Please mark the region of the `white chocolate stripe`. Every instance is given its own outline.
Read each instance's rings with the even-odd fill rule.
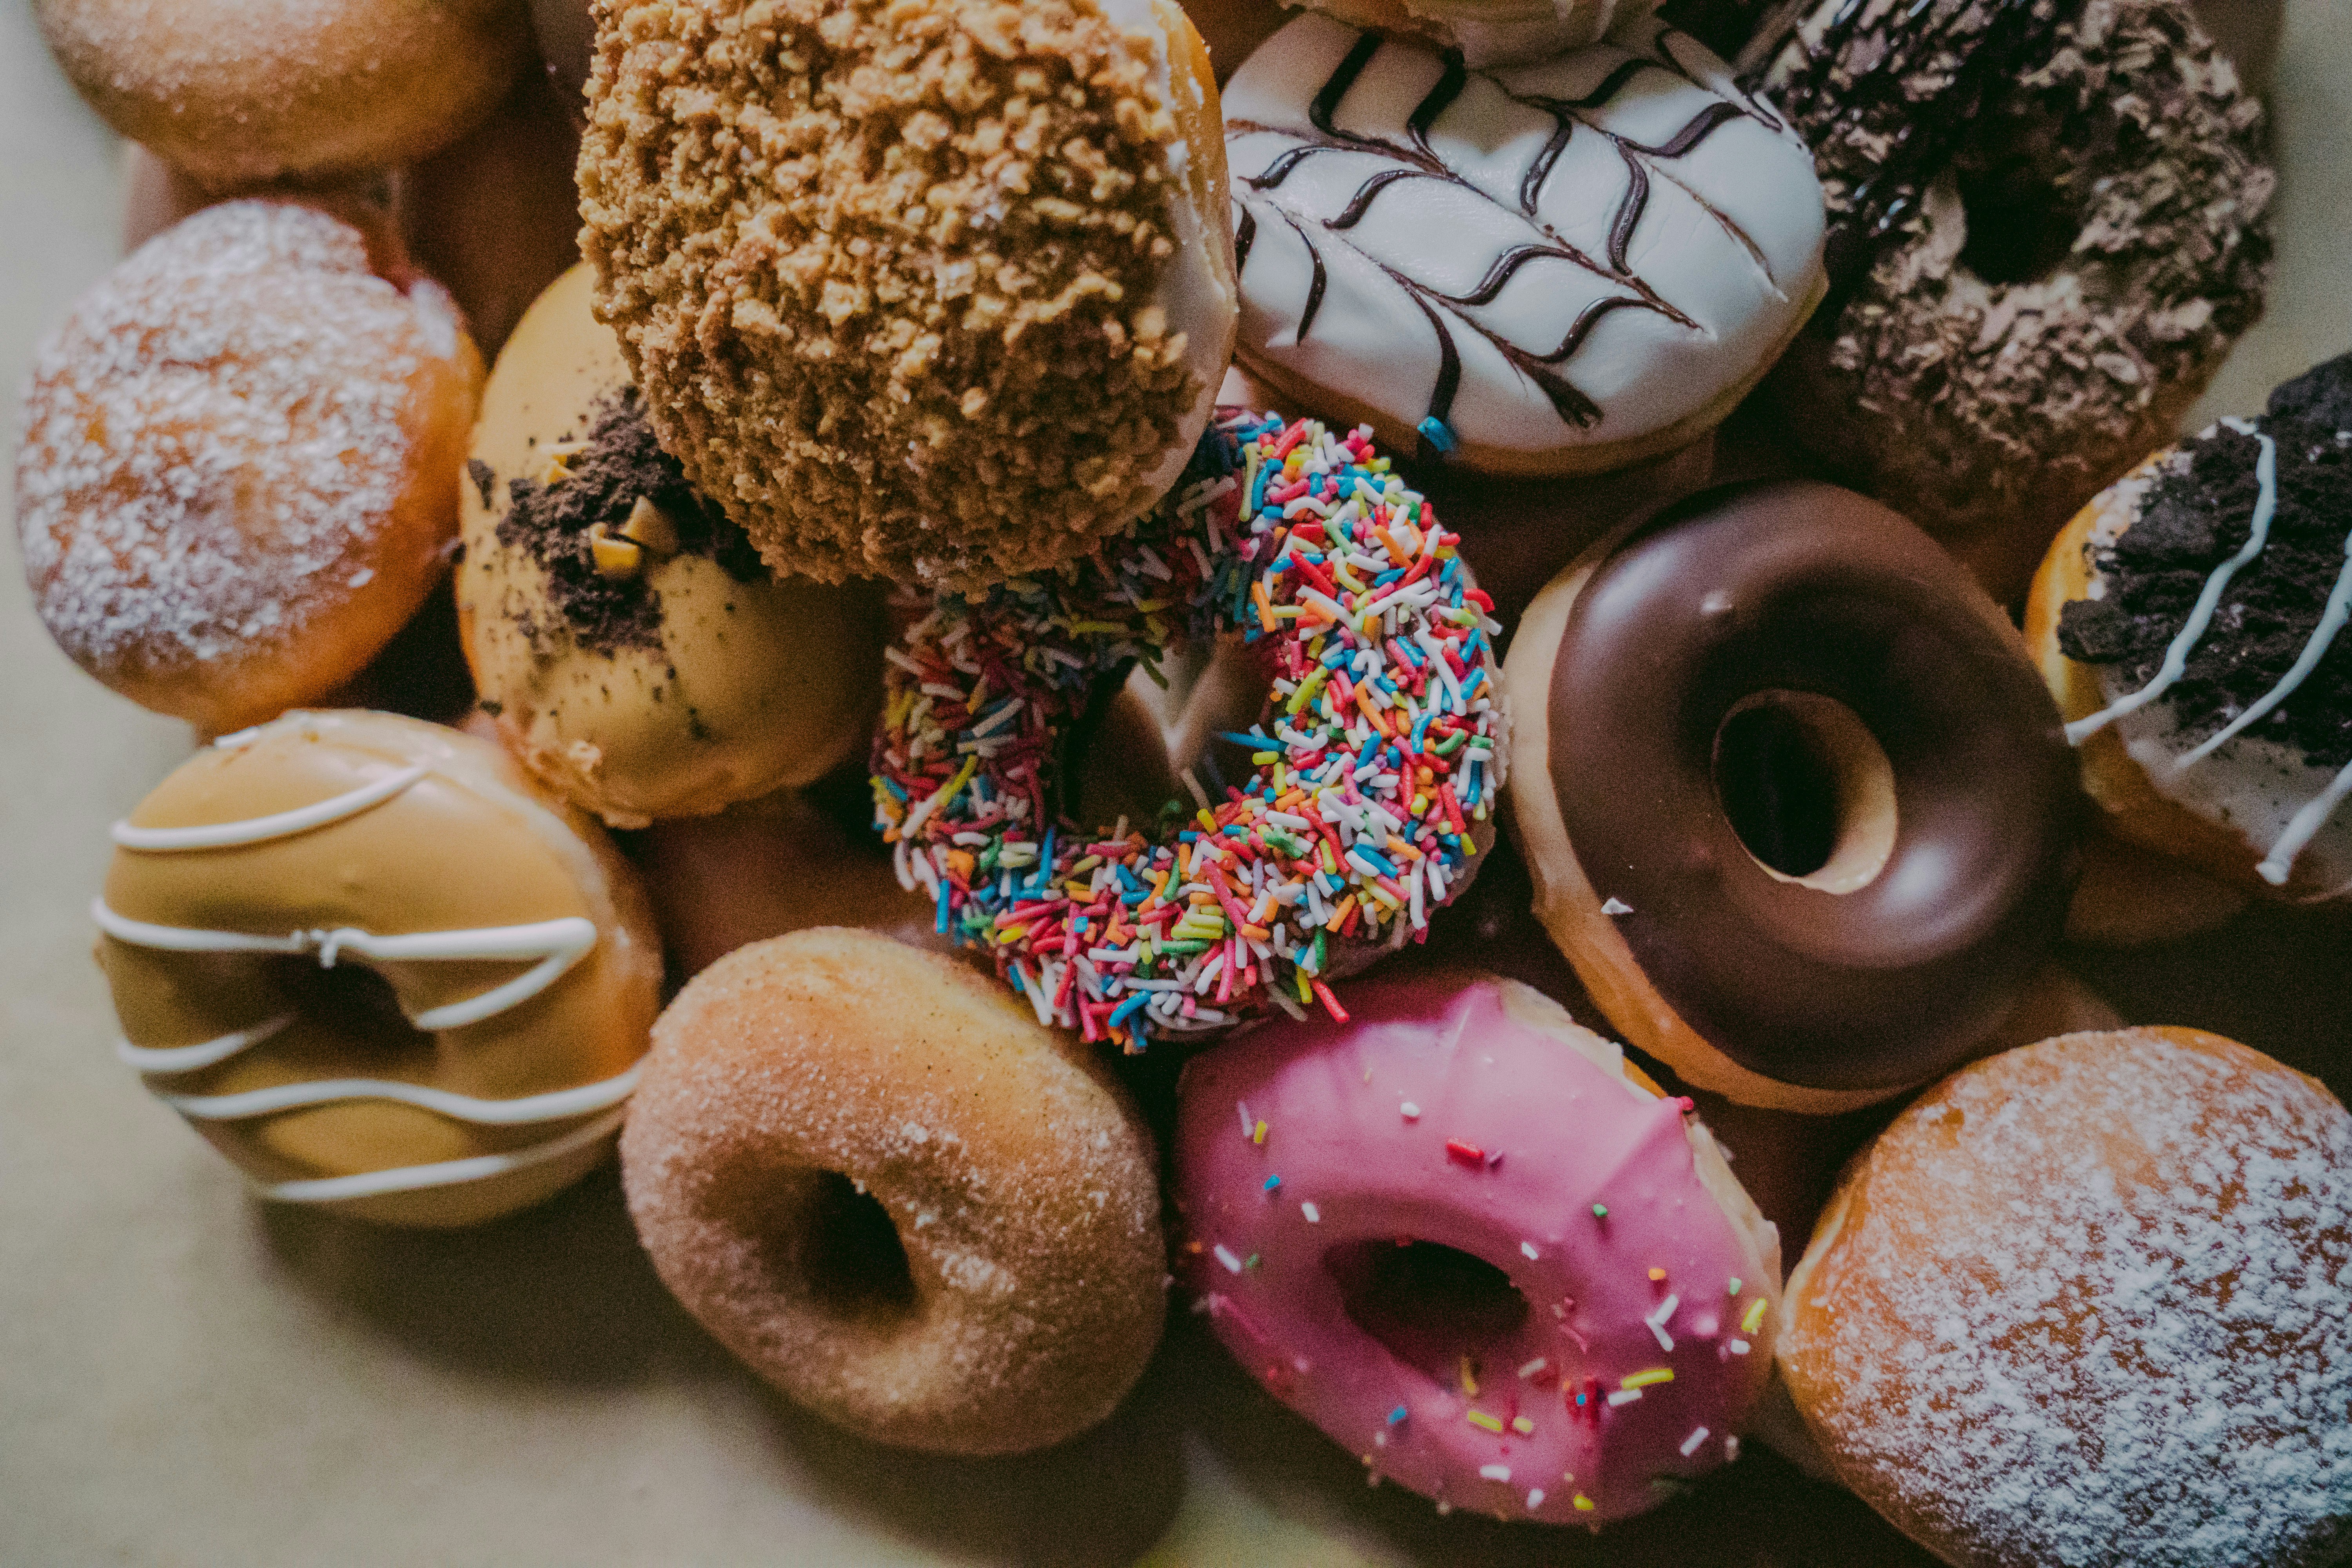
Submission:
[[[618,1110],[550,1142],[509,1152],[335,1177],[255,1184],[261,1197],[293,1203],[329,1203],[482,1181],[557,1159],[591,1146],[619,1130],[625,1111]]]
[[[288,811],[238,821],[174,828],[140,827],[124,819],[112,825],[111,838],[118,846],[137,851],[168,853],[252,845],[301,833],[358,815],[404,792],[431,771],[425,764],[415,764],[341,795]]]
[[[2298,658],[2277,683],[2224,728],[2174,763],[2176,771],[2195,764],[2264,717],[2293,694],[2316,667],[2352,613],[2352,536],[2347,536],[2346,548],[2347,560],[2334,585],[2320,619]]]
[[[378,962],[542,960],[523,974],[478,995],[410,1016],[412,1026],[427,1033],[464,1027],[517,1006],[548,988],[593,948],[598,936],[593,921],[578,916],[512,926],[379,935],[357,928],[299,931],[281,937],[186,928],[137,921],[115,913],[100,900],[92,901],[92,918],[108,935],[132,945],[170,952],[287,954],[317,953],[320,966],[331,968],[345,949]]]
[[[2347,763],[2320,795],[2299,810],[2273,844],[2267,857],[2255,869],[2272,886],[2284,885],[2289,878],[2294,860],[2347,797],[2352,795],[2352,763]]]
[[[566,1089],[507,1100],[485,1100],[412,1083],[371,1079],[333,1079],[290,1083],[227,1095],[189,1096],[159,1093],[155,1098],[183,1115],[198,1121],[236,1121],[331,1103],[364,1100],[404,1103],[476,1125],[508,1126],[563,1120],[608,1109],[627,1099],[636,1086],[644,1065],[640,1063],[614,1078]]]
[[[2219,564],[2209,576],[2186,623],[2168,646],[2157,675],[2146,685],[2088,717],[2067,724],[2065,733],[2070,743],[2078,745],[2117,719],[2133,712],[2157,699],[2182,676],[2188,657],[2209,627],[2222,594],[2238,571],[2259,555],[2266,545],[2268,530],[2276,507],[2276,447],[2272,437],[2238,420],[2223,421],[2242,434],[2253,435],[2262,447],[2255,468],[2260,488],[2246,542],[2235,554]]]
[[[233,1032],[209,1040],[178,1047],[142,1047],[124,1038],[117,1041],[116,1053],[120,1060],[144,1074],[173,1074],[197,1071],[222,1062],[271,1037],[291,1025],[299,1015],[289,1011],[244,1030]]]

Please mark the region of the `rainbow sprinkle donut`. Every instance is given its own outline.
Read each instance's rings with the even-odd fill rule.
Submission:
[[[1119,540],[1054,574],[1018,578],[973,598],[944,594],[893,649],[873,781],[877,818],[905,884],[933,898],[940,932],[987,951],[1043,1020],[1136,1052],[1159,1035],[1207,1035],[1273,1005],[1298,1017],[1314,1002],[1346,1018],[1327,981],[1425,933],[1430,913],[1464,889],[1494,831],[1488,817],[1503,773],[1503,712],[1491,609],[1426,501],[1390,472],[1369,432],[1222,409],[1176,489]],[[1215,798],[1186,770],[1194,810],[1171,801],[1156,832],[1075,827],[1055,810],[1059,731],[1085,713],[1091,693],[1139,661],[1152,674],[1171,647],[1237,631],[1274,677],[1266,710],[1248,731],[1221,737],[1245,749],[1255,769],[1246,782]]]

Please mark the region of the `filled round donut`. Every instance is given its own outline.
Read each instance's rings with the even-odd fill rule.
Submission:
[[[1916,529],[1866,499],[1809,480],[1705,491],[1601,546],[1547,586],[1521,624],[1507,671],[1523,774],[1512,795],[1515,825],[1537,886],[1537,910],[1613,1024],[1691,1083],[1748,1103],[1819,1112],[1853,1108],[1937,1076],[1983,1045],[2059,938],[2074,872],[2078,787],[2056,713],[2007,621],[1962,569]]]
[[[1102,1065],[963,963],[867,932],[822,927],[746,946],[696,976],[662,1015],[621,1147],[630,1213],[663,1280],[710,1332],[782,1391],[861,1436],[925,1451],[971,1455],[1016,1452],[1056,1443],[1106,1416],[1139,1375],[1161,1335],[1166,1272],[1151,1137]]]
[[[612,336],[589,313],[593,276],[583,263],[551,285],[516,330],[486,387],[461,514],[466,553],[456,582],[467,658],[500,737],[537,775],[615,827],[707,813],[786,786],[805,785],[865,749],[879,692],[883,628],[879,595],[873,585],[773,579],[741,531],[699,495],[656,442]]]
[[[1187,464],[1230,356],[1235,311],[1217,91],[1202,43],[1174,0],[1036,0],[1017,8],[923,0],[859,0],[826,12],[675,0],[598,30],[580,169],[583,248],[599,271],[598,316],[614,326],[656,428],[702,491],[727,508],[779,573],[980,584],[1080,556],[1155,502]]]
[[[280,181],[310,182],[415,161],[455,140],[490,111],[531,51],[530,26],[523,0],[228,0],[225,3],[153,4],[151,0],[38,0],[35,9],[48,45],[68,77],[108,123],[212,188],[224,190]]]
[[[1786,1386],[1837,1478],[1944,1562],[1969,1568],[2298,1568],[2337,1561],[2352,1531],[2352,1456],[2343,1440],[2352,1395],[2352,1320],[2338,1306],[2352,1268],[2352,1117],[2322,1085],[2242,1045],[2187,1028],[2134,1028],[2063,1036],[1973,1064],[1914,1102],[1850,1164],[1789,1285],[1778,1363]]]
[[[1579,474],[1606,470],[1688,446],[1724,418],[1802,324],[1822,294],[1822,196],[1803,142],[1695,41],[1652,22],[1626,38],[1520,68],[1471,72],[1454,56],[1308,15],[1292,21],[1234,75],[1224,98],[1242,307],[1240,357],[1292,405],[1343,423],[1368,422],[1385,447],[1497,474]]]
[[[387,225],[354,207],[351,221],[312,205],[243,200],[204,209],[148,242],[84,298],[35,356],[16,472],[16,523],[37,611],[62,649],[93,677],[141,704],[218,733],[260,721],[335,690],[387,644],[445,577],[457,531],[457,479],[483,371],[446,292],[408,268]]]
[[[1739,1430],[1765,1385],[1779,1321],[1780,1243],[1684,1099],[1667,1098],[1611,1046],[1531,987],[1486,975],[1434,973],[1368,981],[1352,991],[1353,1019],[1280,1023],[1189,1061],[1181,1082],[1175,1148],[1182,1279],[1201,1296],[1218,1335],[1255,1377],[1383,1477],[1447,1504],[1508,1518],[1597,1525],[1643,1511],[1738,1453]]]
[[[1223,409],[1177,489],[1126,537],[1057,574],[1038,574],[977,595],[946,595],[891,654],[875,770],[877,822],[896,849],[902,879],[935,900],[939,931],[987,952],[1041,1018],[1138,1051],[1153,1037],[1217,1031],[1266,1007],[1341,1009],[1327,983],[1426,932],[1429,915],[1465,888],[1494,831],[1487,818],[1503,777],[1503,722],[1487,601],[1461,565],[1451,533],[1374,452],[1366,434]],[[1224,639],[1252,649],[1269,689],[1255,724],[1221,736],[1225,775],[1215,749],[1182,775],[1192,795],[1148,824],[1072,825],[1062,812],[1063,750],[1099,698],[1136,662],[1153,669],[1171,645]]]
[[[124,1033],[119,1054],[269,1198],[401,1226],[467,1225],[539,1202],[608,1157],[659,1000],[661,954],[635,875],[594,825],[539,790],[497,747],[453,730],[387,713],[302,711],[220,741],[181,766],[113,829],[117,851],[95,910],[100,957]]]
[[[2034,582],[2026,632],[2080,751],[2084,782],[2115,835],[2247,889],[2306,901],[2352,896],[2352,641],[2340,635],[2352,607],[2352,573],[2344,544],[2352,529],[2352,419],[2275,416],[2226,420],[2157,457],[2095,499],[2057,539]]]
[[[1831,208],[1832,299],[1769,384],[1796,438],[1836,472],[1963,553],[2001,603],[2014,602],[2051,538],[2075,510],[2171,436],[2238,336],[2261,315],[2272,271],[2267,208],[2276,178],[2263,158],[2263,116],[2180,0],[2084,0],[2084,5],[1826,0],[1786,14],[1792,34],[1757,39],[1755,80],[1814,147]]]

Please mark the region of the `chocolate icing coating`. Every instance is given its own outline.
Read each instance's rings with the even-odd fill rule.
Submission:
[[[2060,936],[2074,879],[2080,790],[2057,710],[2036,672],[1960,567],[1916,527],[1875,502],[1821,482],[1796,480],[1709,489],[1636,529],[1597,569],[1578,597],[1552,669],[1549,768],[1565,829],[1596,896],[1631,906],[1615,922],[1651,984],[1696,1032],[1739,1065],[1781,1082],[1832,1090],[1899,1088],[1955,1067],[2004,1015]],[[1835,894],[1773,877],[1749,854],[1717,796],[1713,760],[1722,721],[1745,697],[1775,689],[1818,693],[1847,705],[1882,747],[1893,770],[1897,826],[1885,868],[1854,891]]]

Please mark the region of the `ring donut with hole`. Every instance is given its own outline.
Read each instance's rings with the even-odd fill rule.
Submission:
[[[895,849],[901,881],[933,900],[939,932],[987,952],[1043,1021],[1139,1051],[1155,1036],[1204,1037],[1273,1005],[1295,1016],[1314,1004],[1345,1018],[1328,982],[1426,933],[1429,916],[1465,888],[1493,835],[1490,806],[1502,780],[1503,721],[1490,605],[1455,552],[1456,539],[1374,451],[1369,433],[1222,408],[1176,489],[1120,540],[1058,571],[1015,579],[974,597],[946,592],[888,654],[885,713],[875,748],[876,823]],[[1223,734],[1186,779],[1191,810],[1172,802],[1149,828],[1072,826],[1061,812],[1064,741],[1135,663],[1152,670],[1171,647],[1228,637],[1256,655],[1271,687],[1257,723]]]
[[[1524,771],[1511,814],[1536,886],[1537,912],[1616,1027],[1689,1082],[1746,1103],[1824,1114],[1872,1102],[1945,1073],[1984,1046],[2060,936],[2074,879],[2081,799],[2058,715],[2008,622],[1963,569],[1915,527],[1876,502],[1816,481],[1786,481],[1709,489],[1603,542],[1545,588],[1522,621],[1506,671]]]

